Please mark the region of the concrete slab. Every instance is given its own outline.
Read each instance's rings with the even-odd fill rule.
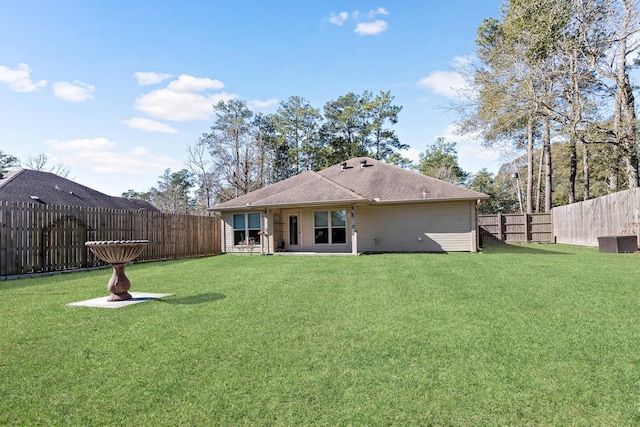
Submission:
[[[108,296],[77,302],[66,304],[66,307],[78,307],[82,306],[86,307],[109,308],[118,308],[151,300],[162,298],[168,296],[175,295],[173,294],[150,293],[140,292],[130,292],[133,298],[123,301],[107,301]]]

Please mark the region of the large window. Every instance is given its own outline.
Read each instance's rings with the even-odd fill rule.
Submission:
[[[316,244],[346,244],[346,210],[339,210],[337,211],[322,211],[314,212],[314,232],[315,238],[314,240]]]
[[[234,245],[256,245],[260,243],[260,213],[247,213],[243,214],[234,214],[233,217],[234,241]]]

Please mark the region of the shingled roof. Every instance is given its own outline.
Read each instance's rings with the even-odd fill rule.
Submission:
[[[358,157],[317,172],[309,171],[212,207],[214,211],[235,210],[242,208],[256,208],[318,204],[332,204],[360,202],[373,204],[382,203],[423,202],[487,199],[487,195],[389,164],[366,157]]]
[[[157,208],[145,201],[141,200],[110,196],[49,172],[45,172],[27,169],[19,169],[0,177],[0,201],[31,203],[37,203],[49,205],[104,208],[127,210],[144,210],[158,212]]]

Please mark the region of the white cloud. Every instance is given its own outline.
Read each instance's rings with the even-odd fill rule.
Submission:
[[[65,82],[57,82],[53,84],[53,89],[55,96],[61,99],[72,102],[79,102],[88,100],[93,98],[93,93],[96,88],[92,85],[87,84],[80,81],[74,81],[73,83]]]
[[[164,133],[175,134],[179,132],[172,127],[164,123],[157,121],[144,118],[134,117],[130,119],[123,122],[130,128],[139,129],[151,132],[160,132]]]
[[[173,81],[168,85],[167,89],[175,91],[192,92],[200,92],[209,89],[220,89],[224,88],[224,84],[219,80],[215,79],[215,80],[207,78],[199,78],[184,74],[181,74],[178,79]]]
[[[459,73],[455,71],[435,71],[427,76],[420,79],[417,83],[418,86],[433,91],[435,94],[444,96],[450,98],[461,98],[461,93],[467,86],[464,77]]]
[[[382,7],[378,7],[378,9],[369,11],[369,16],[370,18],[374,18],[377,15],[388,15],[389,13],[386,9]]]
[[[342,26],[346,21],[350,19],[356,22],[356,26],[354,30],[357,34],[364,36],[369,35],[376,35],[386,31],[388,27],[388,22],[381,20],[370,21],[378,15],[388,15],[389,13],[384,7],[377,7],[379,8],[369,10],[368,14],[362,14],[357,10],[349,14],[348,12],[344,11],[337,14],[332,12],[329,18],[329,22],[338,26]],[[368,19],[370,22],[361,22]]]
[[[416,164],[419,160],[419,156],[421,153],[418,149],[410,147],[409,149],[405,150],[400,150],[400,153],[402,156],[407,158]]]
[[[115,148],[117,144],[105,138],[86,138],[84,139],[79,139],[68,141],[61,141],[54,139],[46,140],[44,143],[57,151],[78,151],[99,152]]]
[[[133,74],[136,79],[139,86],[143,86],[156,84],[161,82],[167,79],[172,77],[172,75],[167,73],[145,72],[137,72]]]
[[[130,176],[141,175],[170,168],[178,169],[183,167],[182,162],[169,157],[155,154],[145,147],[135,146],[123,152],[116,152],[118,144],[105,138],[88,138],[68,141],[50,140],[44,142],[50,146],[55,153],[50,159],[55,163],[61,163],[70,167],[74,172],[81,171],[95,173],[118,174]]]
[[[159,89],[148,93],[139,97],[135,100],[135,108],[140,111],[146,113],[151,117],[162,120],[179,121],[205,120],[213,115],[213,110],[212,106],[222,100],[227,101],[236,97],[236,95],[223,92],[217,94],[203,95],[195,93],[178,91],[167,89]]]
[[[458,155],[459,163],[463,170],[473,173],[477,172],[483,168],[487,168],[490,172],[497,173],[502,163],[503,153],[497,149],[486,148],[482,146],[482,141],[479,133],[463,134],[458,133],[458,128],[455,124],[451,124],[443,129],[438,137],[443,137],[448,142],[456,142],[456,148]]]
[[[255,109],[265,109],[270,107],[278,103],[278,99],[274,98],[269,98],[271,99],[263,100],[252,100],[247,102],[247,104],[250,108]]]
[[[180,121],[205,120],[213,115],[213,105],[221,101],[226,101],[236,98],[236,95],[224,92],[216,93],[206,93],[207,90],[214,90],[223,88],[224,84],[217,79],[203,78],[182,74],[176,79],[172,81],[164,88],[151,91],[136,98],[135,103],[136,109],[147,114],[152,118],[161,120]]]
[[[19,63],[17,68],[13,69],[0,65],[0,82],[8,83],[10,90],[17,92],[32,92],[47,85],[47,80],[41,80],[35,83],[31,78],[31,69],[27,64]]]
[[[348,12],[344,12],[337,13],[339,14],[332,13],[329,19],[329,22],[336,25],[341,26],[347,20],[349,16]]]
[[[362,23],[358,23],[354,31],[360,35],[376,35],[381,33],[387,30],[388,26],[387,22],[382,20],[377,20],[373,22]]]

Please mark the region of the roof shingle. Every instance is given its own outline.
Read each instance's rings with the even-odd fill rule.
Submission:
[[[343,202],[392,203],[420,201],[474,200],[489,198],[487,195],[366,157],[358,157],[317,172],[309,171],[244,195],[232,200],[214,206],[213,210],[229,210],[243,208],[259,208],[271,206],[300,205]]]
[[[4,201],[80,207],[90,207],[129,210],[138,210],[159,211],[154,206],[147,202],[142,200],[110,196],[49,172],[45,172],[27,169],[20,169],[9,173],[0,178],[0,200]]]

